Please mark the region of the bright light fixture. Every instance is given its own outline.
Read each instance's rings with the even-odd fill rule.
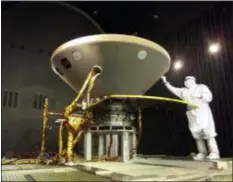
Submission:
[[[173,65],[173,69],[176,71],[181,70],[179,69],[183,68],[183,62],[180,60],[176,60],[178,61],[175,61]]]
[[[211,43],[209,46],[208,50],[210,54],[215,54],[219,52],[221,48],[221,47],[220,43],[216,42],[218,43]]]

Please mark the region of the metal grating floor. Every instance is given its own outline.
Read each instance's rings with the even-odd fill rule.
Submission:
[[[11,166],[2,166],[2,181],[110,181],[110,179],[92,174],[90,173],[81,171],[76,168],[64,167],[52,166],[54,167],[45,166],[43,167],[39,165],[13,165]]]

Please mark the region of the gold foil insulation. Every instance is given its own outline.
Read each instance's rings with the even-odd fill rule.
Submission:
[[[41,150],[40,155],[43,156],[44,156],[45,148],[46,132],[46,127],[48,119],[48,98],[45,99],[44,108],[43,114],[42,129],[42,137],[41,146]]]
[[[75,139],[74,138],[73,147],[79,142],[79,141],[84,132],[83,130],[81,131],[79,131]]]
[[[48,162],[53,162],[57,160],[60,161],[62,157],[66,152],[67,155],[67,160],[68,162],[72,162],[73,150],[74,147],[81,137],[83,133],[83,131],[79,131],[81,125],[87,122],[91,123],[92,119],[92,113],[89,111],[84,111],[84,112],[83,116],[79,115],[74,115],[73,112],[74,112],[76,108],[78,103],[86,90],[87,90],[87,95],[86,99],[87,99],[89,104],[90,94],[90,93],[94,85],[94,83],[97,77],[101,72],[102,71],[100,67],[99,67],[94,66],[87,76],[86,81],[85,79],[84,83],[76,97],[72,102],[71,104],[66,107],[64,113],[48,112],[48,99],[46,98],[45,100],[43,116],[42,131],[41,153],[41,155],[44,155],[45,149],[46,128],[48,117],[48,115],[52,115],[59,116],[65,119],[66,121],[67,122],[62,121],[61,120],[59,124],[58,143],[58,154],[47,161]],[[68,132],[67,145],[67,150],[63,150],[63,139],[62,135],[64,126],[65,126]],[[74,140],[74,134],[78,134],[77,135]]]
[[[81,124],[83,124],[85,121],[82,116],[69,116],[68,119],[68,125],[72,131],[76,132],[79,128]]]
[[[58,143],[58,161],[60,162],[61,161],[63,146],[63,128],[64,124],[65,123],[61,122],[59,124],[59,128]]]
[[[68,131],[67,148],[67,158],[68,162],[72,162],[73,154],[73,148],[76,143],[77,143],[80,137],[79,134],[75,139],[74,141],[74,136],[78,131],[81,125],[85,123],[86,120],[84,119],[80,116],[69,116],[68,119]],[[80,134],[81,136],[81,133]],[[74,143],[75,141],[75,144]]]
[[[67,162],[72,162],[73,154],[73,145],[74,137],[72,131],[68,130],[67,146]]]
[[[81,97],[84,93],[87,88],[89,87],[91,79],[93,79],[91,78],[98,74],[100,74],[96,72],[96,67],[93,67],[92,69],[87,76],[86,81],[85,79],[84,83],[76,97],[70,105],[69,105],[65,108],[64,117],[66,117],[66,118],[70,116],[74,111],[76,107],[76,106],[79,101]]]

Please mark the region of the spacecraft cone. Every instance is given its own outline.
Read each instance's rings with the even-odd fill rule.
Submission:
[[[101,34],[99,35],[95,35],[87,36],[75,39],[63,44],[54,51],[51,58],[51,64],[53,71],[71,87],[77,92],[78,92],[84,81],[86,76],[93,66],[98,66],[102,69],[102,73],[98,78],[93,89],[92,94],[93,97],[116,94],[143,94],[155,84],[159,79],[163,75],[170,69],[170,56],[164,48],[153,42],[143,38],[133,36],[116,34]]]

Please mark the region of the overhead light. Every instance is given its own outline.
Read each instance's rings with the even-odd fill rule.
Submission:
[[[218,42],[214,43],[211,43],[209,46],[208,50],[210,54],[215,54],[219,52],[221,48],[221,44]]]
[[[158,19],[160,17],[157,15],[153,15],[154,20],[155,19]]]
[[[173,67],[174,70],[177,71],[183,68],[183,62],[180,60],[178,60],[174,62]]]

